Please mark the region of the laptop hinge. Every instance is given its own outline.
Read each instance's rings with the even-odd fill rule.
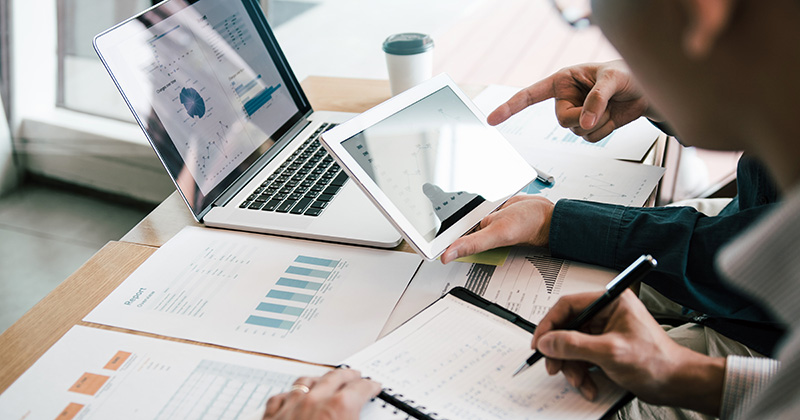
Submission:
[[[265,153],[252,165],[215,200],[211,207],[219,207],[225,205],[248,183],[278,154],[303,130],[312,122],[308,119],[314,111],[309,111],[296,123]]]

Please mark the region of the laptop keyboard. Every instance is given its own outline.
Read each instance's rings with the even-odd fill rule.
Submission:
[[[319,141],[319,135],[337,124],[324,123],[263,182],[239,207],[253,210],[270,211],[310,216],[319,216],[348,179],[347,175],[321,145]]]

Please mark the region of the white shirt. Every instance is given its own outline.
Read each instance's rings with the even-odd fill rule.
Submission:
[[[778,360],[729,356],[727,360],[721,415],[722,419],[739,418],[800,419],[800,188],[796,188],[777,209],[722,251],[717,260],[720,271],[735,285],[763,303],[765,308],[772,310],[775,316],[787,324],[787,334],[778,351]]]

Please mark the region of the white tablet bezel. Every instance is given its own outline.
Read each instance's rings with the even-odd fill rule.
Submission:
[[[428,260],[434,260],[451,244],[474,227],[485,217],[526,186],[536,178],[536,172],[505,139],[497,130],[486,122],[486,118],[447,74],[441,74],[386,101],[324,133],[321,138],[321,143],[333,156],[351,178],[366,194],[397,229],[415,251]],[[519,176],[507,180],[513,188],[508,189],[514,191],[503,198],[493,201],[488,199],[472,210],[432,240],[427,240],[411,223],[344,147],[342,143],[372,126],[445,87],[449,87],[485,127],[497,134],[497,138],[492,140],[493,146],[506,149],[499,151],[508,156],[508,166],[518,168],[508,172]]]

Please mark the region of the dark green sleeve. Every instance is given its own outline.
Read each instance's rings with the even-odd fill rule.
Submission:
[[[740,211],[728,212],[723,216],[709,217],[690,207],[635,208],[572,200],[561,200],[555,205],[550,234],[550,246],[552,254],[557,257],[584,262],[621,270],[642,254],[652,254],[658,261],[658,268],[644,280],[665,296],[688,308],[713,316],[754,321],[768,321],[772,320],[748,299],[730,288],[714,270],[714,257],[719,249],[771,208],[771,204]],[[738,206],[737,199],[728,206]]]

